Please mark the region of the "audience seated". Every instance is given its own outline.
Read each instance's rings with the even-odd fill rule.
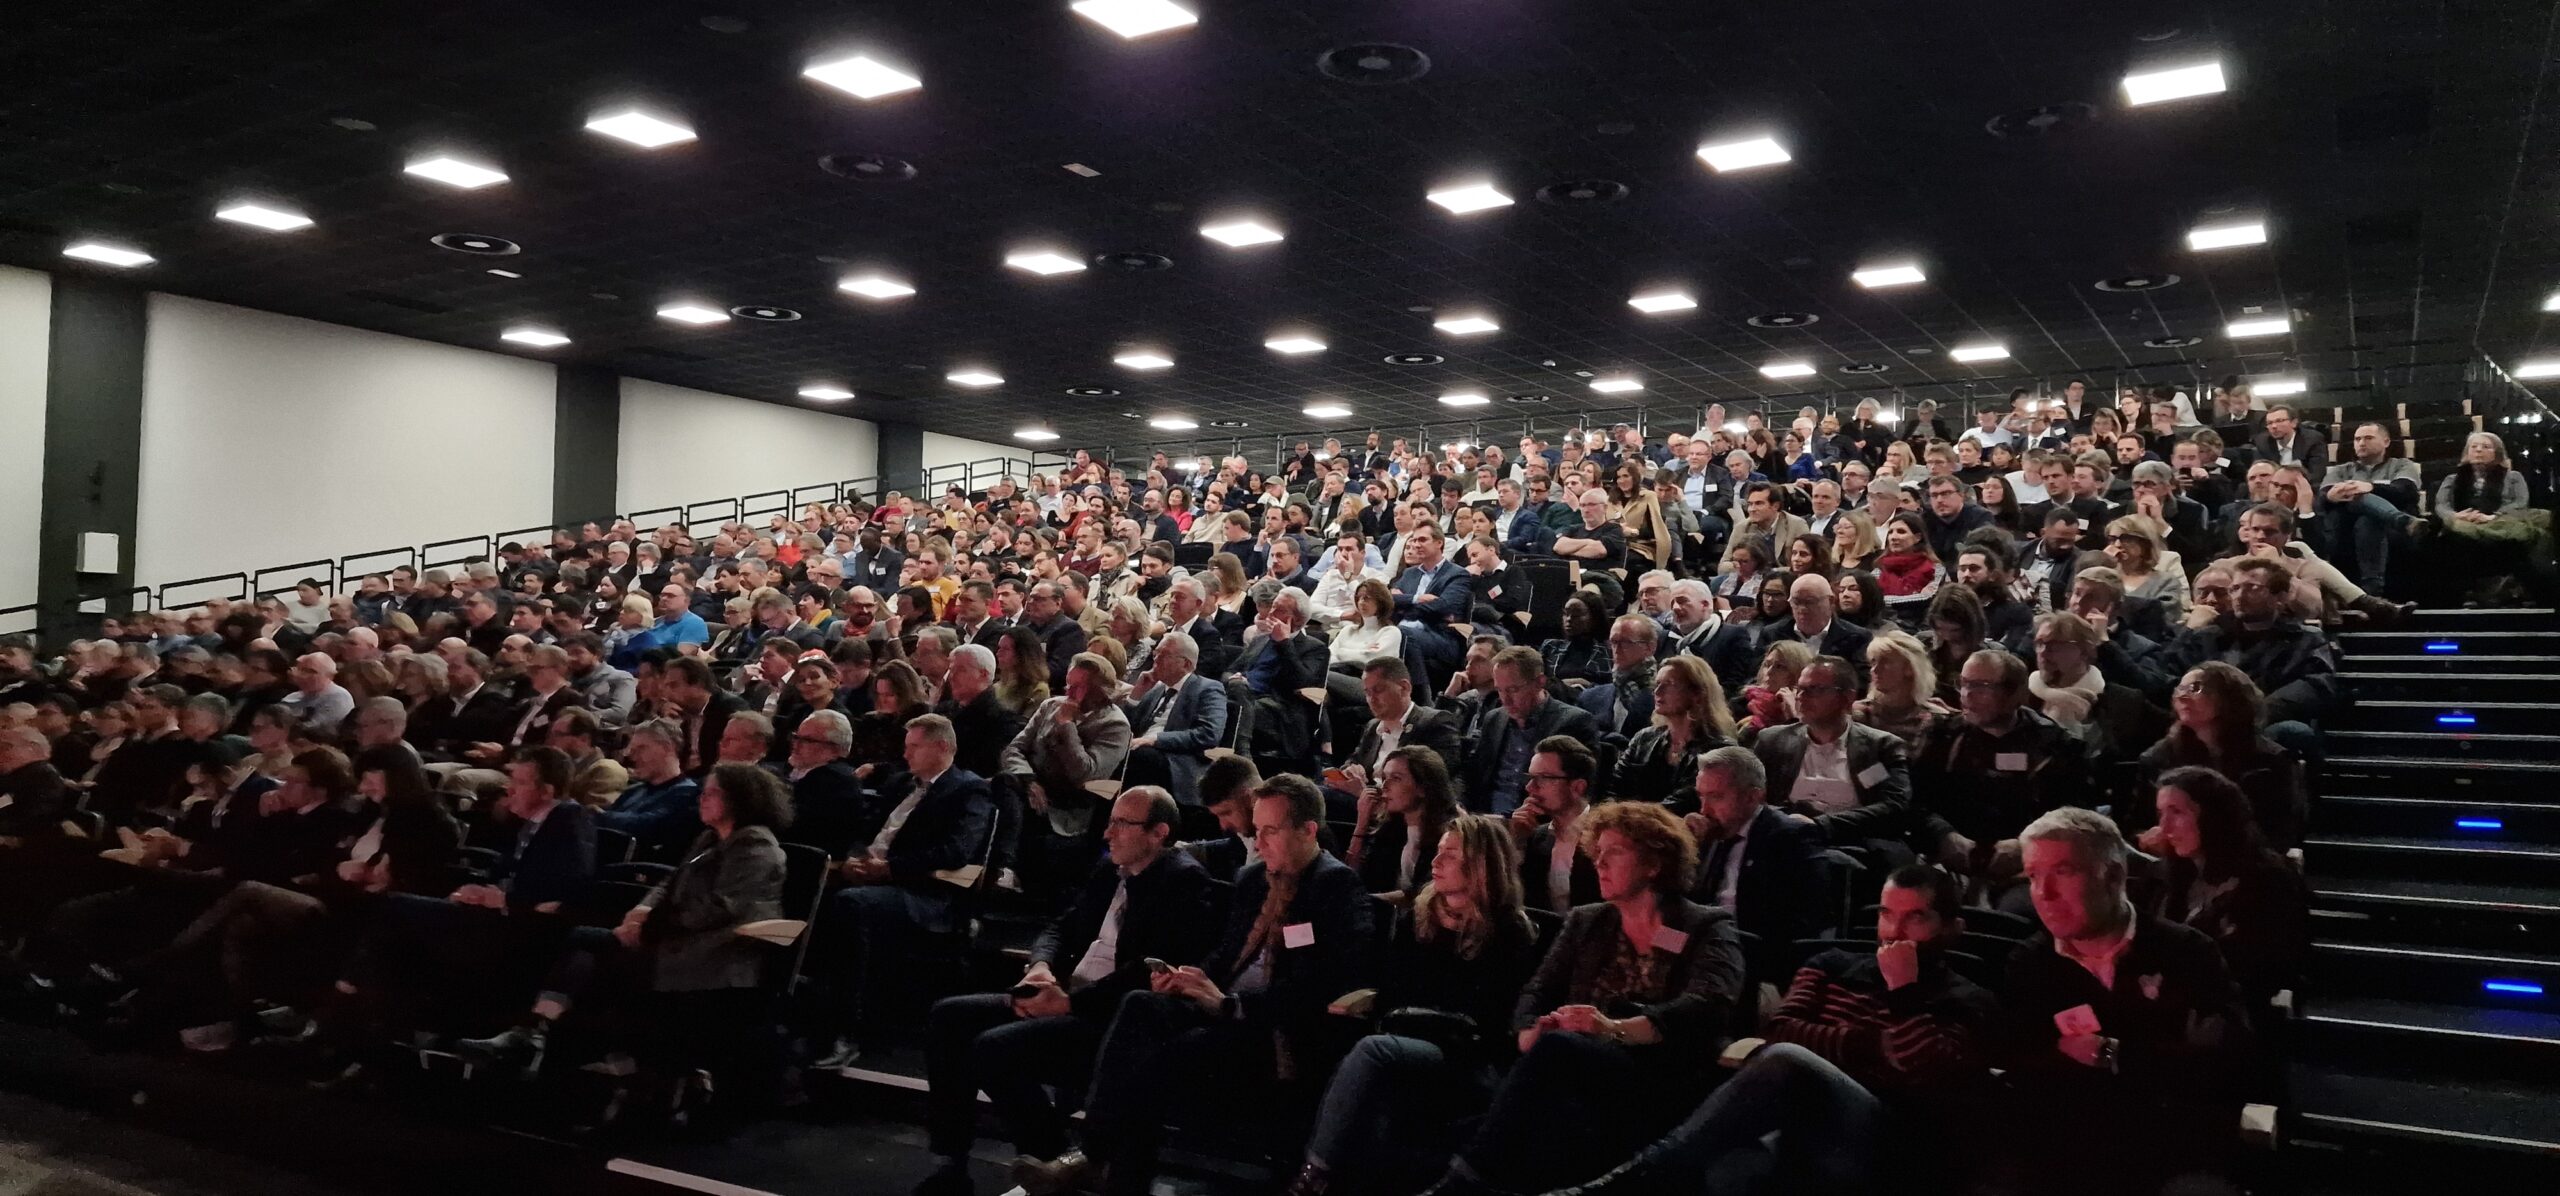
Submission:
[[[1587,743],[1596,742],[1597,728],[1588,712],[1549,696],[1542,660],[1536,650],[1515,646],[1501,649],[1493,658],[1492,677],[1498,703],[1483,712],[1469,741],[1462,776],[1462,803],[1471,811],[1507,817],[1522,804],[1530,758],[1549,737],[1562,735]]]
[[[1703,658],[1677,653],[1654,663],[1649,719],[1627,742],[1608,781],[1609,797],[1624,800],[1658,800],[1678,797],[1700,758],[1712,749],[1732,743],[1736,729],[1721,686]]]
[[[1661,637],[1661,624],[1645,614],[1629,612],[1608,623],[1607,637],[1610,671],[1607,680],[1581,689],[1574,702],[1592,716],[1602,737],[1621,743],[1651,722],[1654,704],[1651,692],[1656,657]]]
[[[1378,784],[1363,789],[1343,861],[1360,873],[1367,890],[1392,906],[1406,904],[1430,878],[1430,861],[1425,851],[1434,850],[1443,827],[1460,812],[1445,761],[1435,750],[1417,744],[1395,748],[1380,764]]]
[[[1586,840],[1578,831],[1582,820],[1592,807],[1591,787],[1598,771],[1597,761],[1583,739],[1557,734],[1537,743],[1524,772],[1521,804],[1509,814],[1506,824],[1519,849],[1522,887],[1528,907],[1560,915],[1599,899],[1599,877]]]
[[[1125,708],[1134,736],[1130,741],[1127,782],[1137,785],[1158,785],[1169,789],[1183,806],[1199,806],[1199,780],[1209,763],[1207,751],[1223,746],[1229,718],[1228,690],[1215,679],[1196,673],[1200,648],[1185,632],[1169,632],[1156,643],[1150,670],[1140,677]]]
[[[1791,816],[1769,801],[1767,773],[1752,749],[1729,745],[1711,750],[1699,761],[1694,784],[1696,809],[1683,817],[1683,824],[1701,848],[1702,860],[1690,900],[1731,913],[1740,932],[1755,936],[1773,956],[1788,944],[1836,921],[1836,901],[1824,891],[1824,832],[1802,815]]]
[[[2183,766],[2159,776],[2152,808],[2159,819],[2155,831],[2141,837],[2146,852],[2157,857],[2156,898],[2148,912],[2163,920],[2181,922],[2212,938],[2253,1011],[2263,1009],[2275,994],[2298,983],[2310,948],[2308,892],[2297,867],[2266,845],[2253,818],[2249,798],[2230,779],[2209,768]]]
[[[1835,845],[1867,848],[1892,865],[1910,861],[1913,851],[1908,842],[1921,830],[1922,810],[1913,799],[1910,751],[1899,737],[1852,718],[1850,671],[1844,661],[1819,657],[1800,674],[1797,689],[1798,721],[1766,730],[1750,746],[1762,772],[1766,798],[1772,806],[1812,824],[1820,833],[1817,839]]]
[[[2026,706],[2029,670],[2024,661],[2004,651],[1987,648],[1974,652],[1961,667],[1959,712],[1932,720],[1913,752],[1912,790],[1925,818],[1920,841],[1941,865],[1971,879],[1975,885],[2018,901],[2019,835],[2025,826],[2047,811],[2088,799],[2093,794],[2086,742]]]

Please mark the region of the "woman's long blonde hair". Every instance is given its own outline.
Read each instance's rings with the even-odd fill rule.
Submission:
[[[1509,926],[1526,936],[1531,933],[1524,910],[1523,888],[1519,872],[1519,853],[1503,819],[1481,814],[1462,814],[1451,820],[1441,833],[1458,836],[1472,904],[1457,929],[1459,957],[1473,960],[1500,927]],[[1435,885],[1426,885],[1415,898],[1413,923],[1416,941],[1430,943],[1447,930],[1439,924],[1443,901]],[[1437,843],[1424,845],[1425,852],[1437,851]]]

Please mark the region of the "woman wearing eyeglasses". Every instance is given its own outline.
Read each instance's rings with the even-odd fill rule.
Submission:
[[[2126,594],[2161,602],[2169,619],[2181,618],[2190,603],[2188,580],[2180,556],[2165,549],[2163,529],[2149,516],[2127,515],[2108,524],[2106,554],[2113,560],[2124,581]]]
[[[2128,808],[2118,812],[2118,821],[2146,852],[2159,853],[2158,813],[2149,803],[2166,772],[2179,767],[2209,767],[2231,779],[2247,796],[2255,823],[2271,847],[2281,850],[2298,844],[2308,801],[2301,766],[2296,754],[2263,735],[2265,704],[2259,685],[2242,670],[2222,661],[2208,661],[2188,671],[2173,689],[2171,704],[2175,721],[2168,735],[2142,754],[2137,765],[2137,791]]]

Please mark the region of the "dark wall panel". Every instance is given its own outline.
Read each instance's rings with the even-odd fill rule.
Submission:
[[[882,495],[892,489],[902,490],[911,496],[920,494],[925,479],[922,442],[923,429],[915,425],[884,421],[877,424],[877,474]]]
[[[127,609],[121,592],[133,584],[132,554],[137,526],[139,459],[148,296],[142,289],[62,272],[52,279],[43,490],[43,517],[38,566],[39,625],[49,644],[93,631],[95,618],[77,609],[89,597],[107,597],[109,611]],[[108,532],[120,537],[115,572],[83,575],[76,566],[82,533]]]
[[[563,365],[557,369],[552,517],[559,526],[572,526],[588,520],[602,520],[618,512],[620,377],[611,371],[595,367]]]

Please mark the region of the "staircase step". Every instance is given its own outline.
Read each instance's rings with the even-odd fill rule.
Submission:
[[[2522,653],[2464,653],[2449,654],[2353,655],[2347,662],[2353,672],[2397,675],[2461,673],[2484,673],[2501,675],[2534,674],[2548,675],[2560,667],[2560,657]],[[2429,642],[2461,642],[2461,636],[2452,636]]]
[[[2465,765],[2493,760],[2560,761],[2560,735],[2517,733],[2481,733],[2467,729],[2459,730],[2409,731],[2393,730],[2331,730],[2325,735],[2330,751],[2353,756],[2382,757],[2422,757]]]
[[[2394,630],[2382,631],[2352,631],[2337,636],[2340,649],[2352,662],[2391,656],[2465,657],[2474,654],[2494,654],[2540,656],[2560,660],[2560,630]]]
[[[2560,1161],[2560,1086],[2484,1083],[2466,1078],[2370,1074],[2313,1063],[2290,1068],[2289,1085],[2294,1117],[2293,1139],[2332,1143],[2365,1138],[2547,1156]]]
[[[2310,881],[2315,905],[2328,908],[2362,908],[2380,911],[2420,909],[2440,913],[2532,919],[2538,921],[2560,920],[2560,885],[2493,884],[2468,881],[2339,875],[2315,871]]]
[[[2376,940],[2362,941],[2322,941],[2315,944],[2304,986],[2305,999],[2319,1003],[2347,996],[2383,997],[2443,1004],[2550,1011],[2560,1010],[2560,957],[2541,952]]]
[[[2543,730],[2560,726],[2560,703],[2530,702],[2489,702],[2455,703],[2399,699],[2359,699],[2327,723],[2337,730],[2437,730],[2501,734]]]
[[[2447,705],[2495,701],[2531,701],[2560,692],[2560,672],[2466,672],[2446,668],[2427,671],[2371,669],[2369,657],[2338,673],[2356,700],[2370,699],[2438,702]]]
[[[2560,803],[2545,805],[2463,797],[2415,797],[2345,793],[2319,798],[2314,824],[2316,836],[2349,835],[2437,838],[2470,843],[2527,843],[2560,845]]]
[[[2468,632],[2502,630],[2548,630],[2560,625],[2560,613],[2550,608],[2501,608],[2477,609],[2460,607],[2418,608],[2391,629],[2403,632]]]
[[[2320,834],[2305,839],[2303,847],[2306,865],[2326,877],[2375,877],[2389,879],[2453,879],[2494,884],[2560,885],[2560,845],[2466,839]]]
[[[2494,1042],[2514,1048],[2560,1050],[2560,1015],[2542,1009],[2492,1008],[2384,998],[2333,997],[2316,1000],[2301,1017],[2312,1025],[2388,1034]]]

